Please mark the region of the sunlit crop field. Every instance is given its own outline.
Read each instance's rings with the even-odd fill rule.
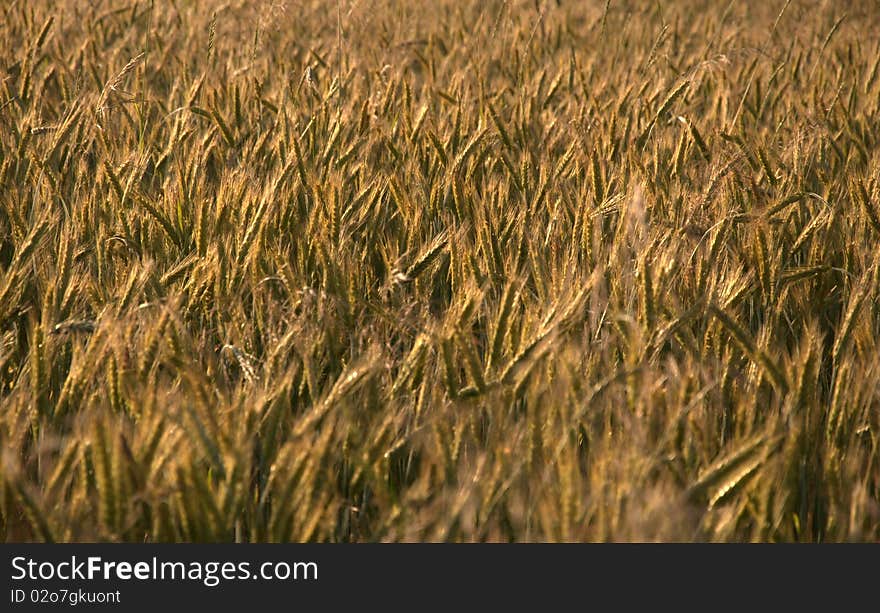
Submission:
[[[880,534],[880,8],[873,2],[659,0],[327,1],[17,0],[0,5],[0,537],[10,541],[877,541]]]

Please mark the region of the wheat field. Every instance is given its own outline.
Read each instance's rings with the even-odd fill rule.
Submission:
[[[9,0],[0,6],[0,536],[4,541],[878,541],[880,528],[880,7],[870,2],[657,0],[364,1]]]

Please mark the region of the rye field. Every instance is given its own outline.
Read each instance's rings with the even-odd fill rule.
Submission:
[[[880,530],[880,6],[872,2],[656,0],[364,1],[8,0],[0,8],[0,535],[4,541],[878,541]]]

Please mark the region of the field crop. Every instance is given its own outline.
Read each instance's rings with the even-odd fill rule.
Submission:
[[[880,11],[874,2],[657,0],[358,1],[10,0],[0,7],[0,539],[9,541],[834,541],[880,540]]]

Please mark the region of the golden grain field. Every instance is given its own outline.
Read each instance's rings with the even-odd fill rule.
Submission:
[[[6,0],[0,14],[0,541],[877,541],[880,533],[880,5],[859,1],[567,0],[338,0],[334,1]]]

